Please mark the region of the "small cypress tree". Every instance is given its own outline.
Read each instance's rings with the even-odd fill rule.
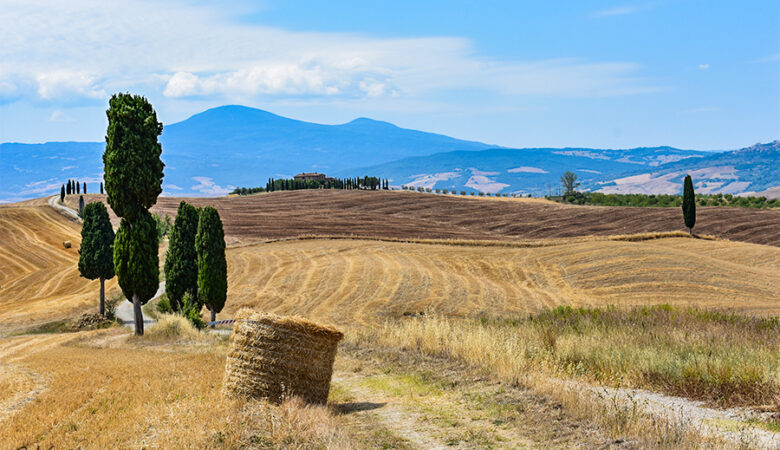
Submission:
[[[104,192],[103,182],[100,182],[100,193],[101,195],[105,193]]]
[[[176,311],[182,311],[183,298],[186,293],[190,293],[192,298],[197,299],[197,286],[198,276],[197,255],[195,249],[195,238],[197,231],[199,219],[199,213],[197,208],[182,201],[178,208],[174,224],[169,240],[169,246],[166,256],[164,267],[166,278],[166,291],[171,307]]]
[[[100,314],[105,316],[105,280],[114,277],[113,253],[114,233],[106,207],[102,202],[94,202],[85,206],[83,215],[84,219],[81,234],[82,238],[79,252],[80,256],[78,266],[81,276],[91,280],[100,279]]]
[[[83,184],[83,193],[86,194],[87,194],[87,185],[85,181]]]
[[[75,184],[76,190],[76,194],[80,194],[80,183],[76,182]]]
[[[70,181],[69,179],[66,185],[66,194],[69,195],[71,194],[71,186]]]
[[[65,185],[63,185],[61,186],[60,197],[60,203],[64,202],[64,200],[66,193],[65,189]]]
[[[684,182],[683,198],[682,207],[685,226],[689,229],[689,232],[692,236],[692,230],[696,221],[696,200],[692,180],[690,175],[686,175]]]
[[[85,206],[84,200],[83,196],[80,195],[79,199],[78,210],[78,215],[83,218]]]
[[[227,286],[227,272],[223,226],[217,210],[212,207],[207,206],[201,212],[195,239],[195,244],[197,255],[198,277],[198,289],[206,305],[210,311],[212,322],[216,320],[216,314],[222,311],[226,300]]]

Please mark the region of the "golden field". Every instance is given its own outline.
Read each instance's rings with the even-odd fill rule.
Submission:
[[[228,252],[229,301],[221,316],[226,317],[241,307],[251,307],[283,314],[293,314],[340,324],[370,324],[401,315],[426,311],[452,316],[510,316],[562,305],[585,306],[625,306],[658,304],[695,305],[711,308],[731,308],[758,314],[777,314],[780,310],[780,284],[776,281],[780,268],[780,249],[761,245],[685,238],[671,238],[637,242],[603,241],[565,243],[537,248],[518,248],[405,243],[364,240],[295,240],[231,248]]]
[[[80,226],[64,217],[47,206],[26,205],[17,207],[5,206],[0,208],[0,262],[2,266],[0,273],[0,332],[36,323],[60,320],[74,315],[96,305],[98,300],[99,281],[93,281],[80,277],[77,266],[80,241]],[[116,280],[111,280],[106,284],[107,294],[117,291]],[[71,248],[64,248],[63,241],[71,241]]]

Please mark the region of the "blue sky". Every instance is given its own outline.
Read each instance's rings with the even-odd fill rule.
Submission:
[[[261,108],[289,117],[323,123],[343,123],[358,117],[369,117],[412,128],[513,147],[572,146],[611,148],[664,145],[695,149],[731,149],[780,138],[780,1],[735,1],[515,1],[499,2],[425,1],[324,2],[295,0],[252,2],[169,1],[161,5],[151,1],[106,2],[94,0],[51,1],[3,0],[0,18],[0,142],[39,142],[57,140],[102,141],[107,100],[113,92],[128,91],[148,96],[164,123],[174,123],[209,107],[235,103]]]

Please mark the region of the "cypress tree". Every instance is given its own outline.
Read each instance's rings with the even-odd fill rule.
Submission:
[[[211,313],[211,322],[215,321],[217,313],[221,312],[226,301],[227,285],[227,273],[224,235],[222,223],[218,212],[214,208],[207,206],[201,212],[195,239],[195,244],[197,255],[198,277],[198,288],[206,305]]]
[[[106,137],[106,149],[103,156],[107,202],[118,216],[122,218],[115,240],[114,251],[114,264],[120,287],[127,299],[133,303],[136,335],[143,335],[143,317],[141,306],[155,295],[159,279],[158,256],[158,239],[156,223],[148,211],[162,191],[163,164],[160,158],[162,150],[158,140],[163,128],[152,106],[144,97],[127,94],[114,94],[110,100],[107,112],[108,126]]]
[[[83,193],[86,194],[87,194],[87,185],[85,181],[83,184]]]
[[[197,298],[197,282],[198,276],[197,255],[195,249],[195,238],[197,231],[199,219],[199,213],[197,208],[183,201],[179,205],[169,240],[169,246],[164,267],[166,278],[166,292],[172,308],[176,311],[182,311],[182,300],[186,292],[191,293],[193,298]]]
[[[79,199],[78,208],[78,215],[83,218],[83,217],[85,206],[84,200],[83,196],[80,195]]]
[[[692,235],[692,228],[694,227],[696,220],[696,200],[692,180],[689,174],[685,176],[684,183],[683,198],[682,207],[685,226],[689,229],[689,233]]]
[[[113,249],[115,236],[106,207],[102,202],[94,202],[85,206],[83,215],[84,219],[81,234],[82,238],[79,253],[78,269],[82,277],[93,280],[100,279],[100,314],[105,316],[105,280],[114,278]]]
[[[69,195],[71,194],[71,186],[70,181],[69,179],[66,185],[66,194]]]
[[[76,194],[80,194],[80,183],[76,182],[75,184],[76,190]]]
[[[121,290],[127,299],[132,299],[134,310],[135,333],[143,336],[143,317],[141,306],[154,296],[158,287],[159,272],[158,247],[158,237],[156,224],[150,213],[144,209],[131,223],[127,218],[122,218],[114,243],[113,259],[116,273]]]
[[[66,193],[65,189],[65,185],[63,185],[61,186],[60,197],[60,203],[64,202],[65,195]]]
[[[103,182],[100,182],[100,193],[101,195],[105,193],[104,192]]]

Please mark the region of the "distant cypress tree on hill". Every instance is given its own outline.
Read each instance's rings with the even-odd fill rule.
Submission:
[[[686,175],[684,182],[684,187],[682,207],[685,226],[689,229],[689,233],[692,234],[692,230],[695,225],[696,219],[696,200],[692,180],[690,175]]]

